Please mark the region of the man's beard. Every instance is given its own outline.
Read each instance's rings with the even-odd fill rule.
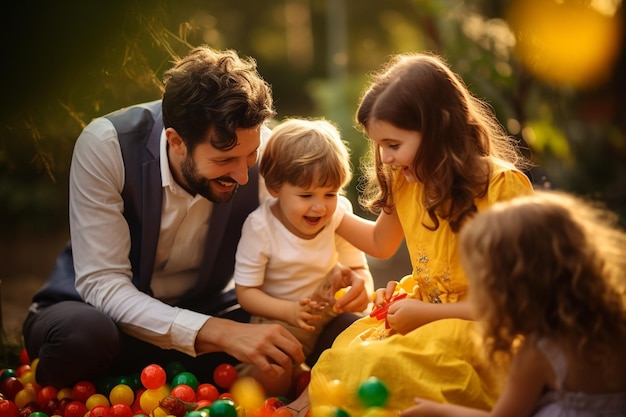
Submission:
[[[203,177],[199,174],[193,161],[188,155],[181,164],[181,169],[182,175],[187,184],[189,190],[202,196],[210,201],[217,203],[223,203],[229,201],[234,195],[238,187],[236,185],[232,192],[222,193],[215,193],[211,187],[212,180]],[[229,177],[221,177],[216,180],[234,183],[235,181]]]

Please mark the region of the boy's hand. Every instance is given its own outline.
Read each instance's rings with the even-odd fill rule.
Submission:
[[[301,328],[308,331],[314,331],[315,327],[311,323],[318,321],[322,318],[322,314],[328,303],[318,301],[314,301],[309,298],[303,298],[298,302],[292,303],[293,308],[292,310],[290,324]]]

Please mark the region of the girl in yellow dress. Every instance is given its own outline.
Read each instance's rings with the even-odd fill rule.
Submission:
[[[312,370],[308,394],[289,405],[297,415],[305,415],[307,407],[313,417],[327,415],[330,408],[341,408],[351,416],[369,415],[372,404],[356,394],[365,380],[374,376],[386,386],[388,393],[375,412],[395,412],[412,406],[415,397],[488,409],[492,407],[501,390],[501,376],[497,368],[483,359],[475,334],[473,318],[467,300],[467,282],[457,254],[457,236],[462,227],[474,214],[496,202],[532,193],[532,184],[520,169],[526,166],[513,141],[504,132],[488,106],[473,96],[463,82],[440,57],[429,54],[401,54],[393,57],[373,78],[373,82],[362,98],[357,113],[357,121],[371,140],[373,163],[369,164],[368,186],[362,195],[362,203],[379,216],[374,223],[355,216],[346,216],[337,232],[358,248],[375,257],[384,258],[391,256],[405,238],[413,267],[412,274],[376,292],[372,314],[355,322],[338,337],[331,348],[324,352]],[[345,399],[337,400],[336,390],[347,393]]]

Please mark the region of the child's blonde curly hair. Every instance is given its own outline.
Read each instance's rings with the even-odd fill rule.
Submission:
[[[491,354],[499,351],[512,354],[517,341],[529,337],[548,337],[567,344],[576,352],[597,358],[613,353],[616,340],[626,341],[626,233],[619,227],[617,216],[601,206],[566,193],[551,191],[536,191],[534,195],[522,197],[496,204],[470,221],[460,232],[461,260],[469,279],[470,297],[483,326],[486,344]]]

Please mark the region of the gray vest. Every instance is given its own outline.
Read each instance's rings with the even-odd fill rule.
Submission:
[[[124,202],[124,216],[129,226],[131,241],[130,258],[134,285],[140,290],[149,294],[159,234],[162,197],[159,144],[163,125],[161,115],[161,100],[123,109],[104,116],[112,122],[118,134],[125,171],[125,182],[122,194]],[[234,197],[227,203],[215,204],[212,213],[197,284],[182,299],[178,306],[210,314],[216,313],[225,307],[235,303],[234,292],[223,294],[223,290],[230,280],[234,271],[235,255],[243,223],[248,215],[259,205],[258,172],[256,165],[249,170],[249,183],[238,189]],[[33,299],[40,307],[64,300],[81,300],[74,286],[74,274],[71,243],[68,244],[58,258],[46,283],[35,295]]]

